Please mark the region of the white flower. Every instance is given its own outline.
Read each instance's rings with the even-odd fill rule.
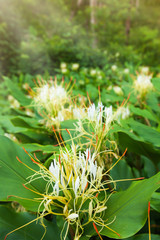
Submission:
[[[104,106],[101,101],[100,103],[99,101],[97,109],[97,121],[100,123],[102,123],[103,111]]]
[[[91,77],[92,76],[96,76],[97,72],[97,70],[95,69],[91,69],[90,72]]]
[[[145,66],[141,67],[141,73],[145,75],[147,75],[149,72],[149,67],[148,66]]]
[[[117,120],[124,119],[128,118],[130,114],[129,108],[128,107],[124,107],[123,106],[119,107],[116,113],[116,116],[115,117]]]
[[[23,89],[28,90],[29,88],[29,84],[28,83],[24,83],[22,86]]]
[[[81,119],[85,117],[86,116],[85,109],[83,108],[79,108],[75,107],[77,108],[73,108],[73,118],[76,119]]]
[[[123,92],[122,89],[118,86],[114,86],[113,89],[116,94],[121,96],[122,94],[123,96]]]
[[[69,71],[67,69],[63,68],[62,67],[61,71],[64,75],[65,74]]]
[[[20,107],[20,103],[11,95],[10,96],[9,94],[8,99],[10,103],[10,107],[16,109],[18,109]]]
[[[116,71],[117,70],[117,66],[116,65],[112,65],[111,68],[112,71]]]
[[[60,166],[58,162],[57,163],[55,159],[54,159],[49,168],[49,170],[52,174],[53,175],[53,179],[54,183],[55,183],[53,188],[53,192],[55,195],[59,195],[59,187],[60,171]]]
[[[46,111],[47,109],[47,113],[54,117],[53,114],[54,113],[59,111],[60,109],[61,111],[62,106],[67,102],[68,98],[66,90],[60,85],[54,84],[48,85],[50,84],[46,84],[42,86],[38,88],[37,87],[37,92],[35,97],[34,98],[35,103],[40,107],[43,107]]]
[[[67,219],[72,220],[73,220],[79,217],[78,214],[74,213],[70,214],[67,218]]]
[[[13,96],[11,95],[9,95],[8,98],[9,101],[11,102],[15,100]]]
[[[78,63],[74,63],[73,65],[72,63],[72,70],[76,70],[74,71],[78,70],[79,66],[79,64]]]
[[[45,104],[49,103],[48,102],[48,98],[50,94],[50,91],[49,86],[50,85],[46,84],[44,85],[40,88],[38,89],[38,93],[39,92],[37,97],[35,99],[36,102],[39,102],[40,100],[40,103]]]
[[[119,57],[120,55],[120,53],[118,51],[115,55],[115,57]]]
[[[124,70],[124,74],[129,74],[129,72],[130,72],[128,68],[125,68]]]
[[[113,90],[111,89],[113,88],[111,84],[107,89],[108,91]]]
[[[72,181],[72,185],[75,195],[77,195],[77,192],[80,186],[80,180],[79,175],[76,179],[76,181],[73,177]]]
[[[63,63],[60,64],[60,68],[62,69],[66,69],[67,68],[67,64],[63,62]]]
[[[94,118],[96,114],[96,108],[94,103],[87,109],[88,117],[90,120],[94,120]]]
[[[4,133],[4,136],[10,139],[15,142],[18,142],[17,138],[12,134],[6,133]]]
[[[104,112],[106,120],[105,123],[107,128],[109,129],[110,123],[112,122],[113,118],[113,111],[112,106],[108,107],[105,107]]]
[[[27,116],[29,116],[33,117],[34,115],[34,114],[30,109],[26,109],[25,112]]]
[[[149,75],[139,74],[135,82],[134,83],[134,87],[136,90],[136,91],[140,93],[140,96],[144,95],[149,92],[149,91],[153,89],[153,85],[151,81],[152,77],[152,75]]]

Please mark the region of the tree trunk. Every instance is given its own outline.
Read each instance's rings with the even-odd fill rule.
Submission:
[[[82,4],[83,0],[77,0],[77,5],[78,7]]]
[[[133,0],[130,0],[129,6],[128,9],[128,16],[126,20],[125,28],[126,36],[126,45],[130,44],[129,43],[130,32],[131,26],[131,21],[130,17],[131,13],[131,10],[133,6]]]
[[[96,8],[97,4],[97,0],[90,0],[90,10],[91,8],[90,19],[91,28],[92,36],[92,47],[95,48],[96,48],[97,44],[97,41],[95,31],[96,18],[95,13]]]
[[[140,1],[138,0],[136,0],[136,7],[138,10],[140,3]]]

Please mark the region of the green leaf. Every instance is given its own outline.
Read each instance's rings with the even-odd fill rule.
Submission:
[[[43,151],[45,153],[51,153],[59,151],[59,147],[58,147],[51,145],[43,145],[35,143],[30,143],[26,144],[21,144],[21,146],[23,146],[27,151],[32,152],[39,151]]]
[[[136,121],[132,120],[134,119],[129,119],[127,122],[131,129],[133,129],[134,132],[144,140],[149,143],[153,144],[156,147],[160,147],[160,132],[156,131],[157,130],[153,128],[145,125]]]
[[[153,121],[157,122],[157,120],[156,115],[155,117],[152,113],[145,109],[141,109],[137,107],[135,107],[132,105],[130,105],[130,108],[131,112],[132,112],[137,115],[148,119]]]
[[[121,239],[126,238],[132,236],[140,230],[144,225],[146,221],[148,213],[148,203],[154,191],[156,191],[160,186],[160,172],[158,174],[149,179],[135,182],[125,191],[119,192],[112,194],[107,203],[107,209],[104,216],[103,221],[104,219],[105,224],[109,224],[108,227],[117,232],[120,236],[120,237],[115,233],[104,226],[100,234],[112,238]],[[94,235],[94,229],[92,223],[86,227],[84,234],[86,236],[90,235],[90,236]]]
[[[110,172],[111,177],[115,180],[129,179],[134,178],[133,173],[132,175],[132,171],[130,167],[124,159],[120,161]],[[116,183],[116,188],[117,190],[121,189],[124,190],[128,188],[130,186],[131,182],[132,181],[125,181],[121,181]],[[114,165],[114,162],[113,163]]]
[[[149,179],[136,182],[134,182],[127,190],[123,192],[119,192],[112,195],[107,203],[107,209],[105,214],[105,218],[108,219],[107,222],[108,223],[113,221],[114,222],[108,226],[116,232],[121,235],[119,237],[108,229],[104,228],[101,233],[103,235],[108,236],[112,238],[119,238],[117,239],[126,238],[132,236],[142,228],[146,221],[147,217],[148,202],[150,199],[154,191],[156,191],[160,186],[160,173],[159,173]]]
[[[145,175],[145,176],[150,177],[151,177],[157,173],[156,167],[155,166],[151,160],[144,156],[141,157],[141,158],[143,162],[144,166],[143,168]]]
[[[98,90],[95,86],[91,84],[87,84],[86,87],[86,91],[88,92],[89,96],[91,99],[91,100],[95,100],[98,96]]]
[[[159,91],[160,91],[160,78],[154,78],[153,77],[152,82],[155,88]]]
[[[28,117],[20,116],[13,116],[11,119],[11,120],[15,127],[16,126],[30,128],[40,128],[39,123],[37,119]]]
[[[30,240],[40,240],[42,237],[45,231],[44,227],[40,225],[40,221],[36,221],[37,216],[33,214],[25,212],[17,213],[16,213],[12,210],[6,207],[2,206],[0,206],[0,240],[4,240],[5,236],[10,232],[16,229],[17,228],[29,223],[29,222],[34,221],[34,222],[21,229],[14,232],[9,235],[8,234],[7,240],[23,240],[21,239]],[[60,232],[56,224],[48,221],[44,219],[45,220],[43,220],[47,230],[45,235],[44,240],[53,240],[53,235],[55,240],[59,240],[60,238]]]
[[[10,89],[11,93],[13,96],[13,97],[17,99],[19,103],[23,106],[27,106],[30,105],[32,100],[26,97],[26,95],[19,89],[18,85],[14,84],[8,77],[4,77],[5,80],[9,89]]]
[[[1,151],[0,160],[0,201],[11,201],[15,200],[24,206],[27,210],[37,211],[38,208],[41,201],[36,199],[41,197],[39,193],[44,193],[45,186],[45,182],[41,180],[27,184],[27,187],[33,190],[37,193],[35,193],[27,189],[22,185],[29,181],[26,178],[34,174],[34,171],[31,170],[39,171],[39,166],[31,161],[30,157],[25,153],[23,149],[6,137],[0,136],[0,153]],[[23,163],[19,162],[16,158],[17,156]],[[25,163],[29,168],[24,165]]]
[[[158,192],[154,192],[156,193],[153,193],[151,200],[151,206],[152,208],[160,213],[160,193]]]
[[[129,238],[125,238],[125,240],[148,240],[149,238],[149,234],[139,234],[137,235]],[[155,234],[151,234],[151,239],[154,240],[159,240],[160,239],[160,235]]]
[[[111,129],[109,133],[118,133],[119,143],[123,150],[127,148],[129,152],[134,152],[134,153],[143,155],[147,157],[157,164],[159,161],[160,155],[160,151],[159,149],[154,147],[151,143],[147,143],[143,138],[141,138],[133,133],[130,129],[119,127],[121,126],[115,125],[114,124],[113,129]]]
[[[22,127],[18,127],[14,126],[12,122],[11,121],[11,116],[0,116],[0,124],[7,132],[12,133],[22,132],[26,130],[26,128]]]
[[[62,136],[66,144],[72,144],[72,139],[74,139],[76,137],[75,132],[75,130],[76,128],[74,124],[78,123],[77,122],[77,120],[66,120],[62,122],[61,123],[61,130]],[[69,130],[70,134],[66,131],[66,129]]]

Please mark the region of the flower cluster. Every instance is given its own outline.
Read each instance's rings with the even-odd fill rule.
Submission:
[[[74,239],[78,240],[83,233],[85,226],[90,223],[96,223],[102,227],[108,227],[109,222],[106,225],[104,220],[102,220],[102,216],[107,208],[106,204],[109,196],[106,192],[107,188],[107,184],[112,184],[113,180],[108,177],[109,180],[103,180],[104,175],[107,176],[107,173],[103,173],[103,168],[97,165],[96,157],[97,159],[96,153],[91,154],[91,149],[87,148],[84,152],[78,150],[78,146],[72,144],[70,151],[66,148],[61,150],[58,159],[54,159],[49,168],[49,170],[40,163],[38,163],[40,170],[34,173],[29,179],[28,184],[41,178],[46,182],[45,194],[44,192],[39,208],[39,212],[43,218],[46,214],[47,211],[49,214],[62,215],[65,220],[65,225],[68,224],[66,229],[64,225],[65,233],[63,229],[61,233],[61,238],[64,240],[66,239],[69,229],[72,228],[75,234]],[[103,198],[102,196],[100,201],[97,196],[101,193],[103,193]],[[114,183],[113,186],[114,189]]]
[[[152,73],[151,75],[147,75],[143,73],[137,75],[137,79],[134,82],[134,86],[133,86],[135,90],[139,95],[140,99],[141,98],[145,97],[148,92],[152,91],[154,87],[153,86],[152,82],[151,81],[152,77]],[[144,70],[143,71],[144,73]]]
[[[8,101],[10,102],[10,106],[11,108],[16,109],[20,108],[20,103],[11,95],[8,96]]]
[[[115,121],[119,122],[122,119],[128,118],[130,114],[129,108],[127,107],[121,106],[115,111],[114,112],[112,106],[108,107],[106,107],[100,102],[99,101],[97,108],[95,104],[91,104],[87,109],[86,107],[83,117],[78,117],[78,121],[75,125],[76,131],[78,133],[78,137],[83,137],[86,141],[86,145],[88,145],[92,144],[92,146],[95,152],[100,153],[97,157],[97,161],[99,165],[104,167],[109,168],[110,165],[112,161],[112,158],[118,158],[118,149],[116,143],[112,138],[111,134],[109,132],[111,129]],[[84,142],[83,145],[85,144]]]
[[[42,118],[42,122],[44,121],[46,125],[46,127],[51,128],[52,125],[59,127],[61,121],[72,118],[72,112],[71,103],[70,90],[68,85],[65,89],[63,86],[63,82],[59,85],[58,85],[56,80],[54,81],[46,82],[44,81],[41,83],[39,85],[35,90],[31,92],[31,94],[33,98],[33,105],[37,106],[39,113],[43,116],[44,120]]]

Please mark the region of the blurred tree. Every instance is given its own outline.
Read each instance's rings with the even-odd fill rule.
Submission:
[[[2,72],[6,74],[16,72],[20,72],[41,73],[46,70],[52,72],[54,67],[58,67],[61,61],[72,62],[78,62],[83,66],[98,66],[102,67],[106,64],[106,60],[112,64],[116,61],[123,64],[126,61],[136,64],[141,64],[155,66],[159,66],[160,46],[160,17],[159,19],[160,4],[159,0],[70,0],[45,0],[0,0],[0,67]],[[108,52],[107,56],[102,52]],[[113,56],[119,56],[117,59]]]

